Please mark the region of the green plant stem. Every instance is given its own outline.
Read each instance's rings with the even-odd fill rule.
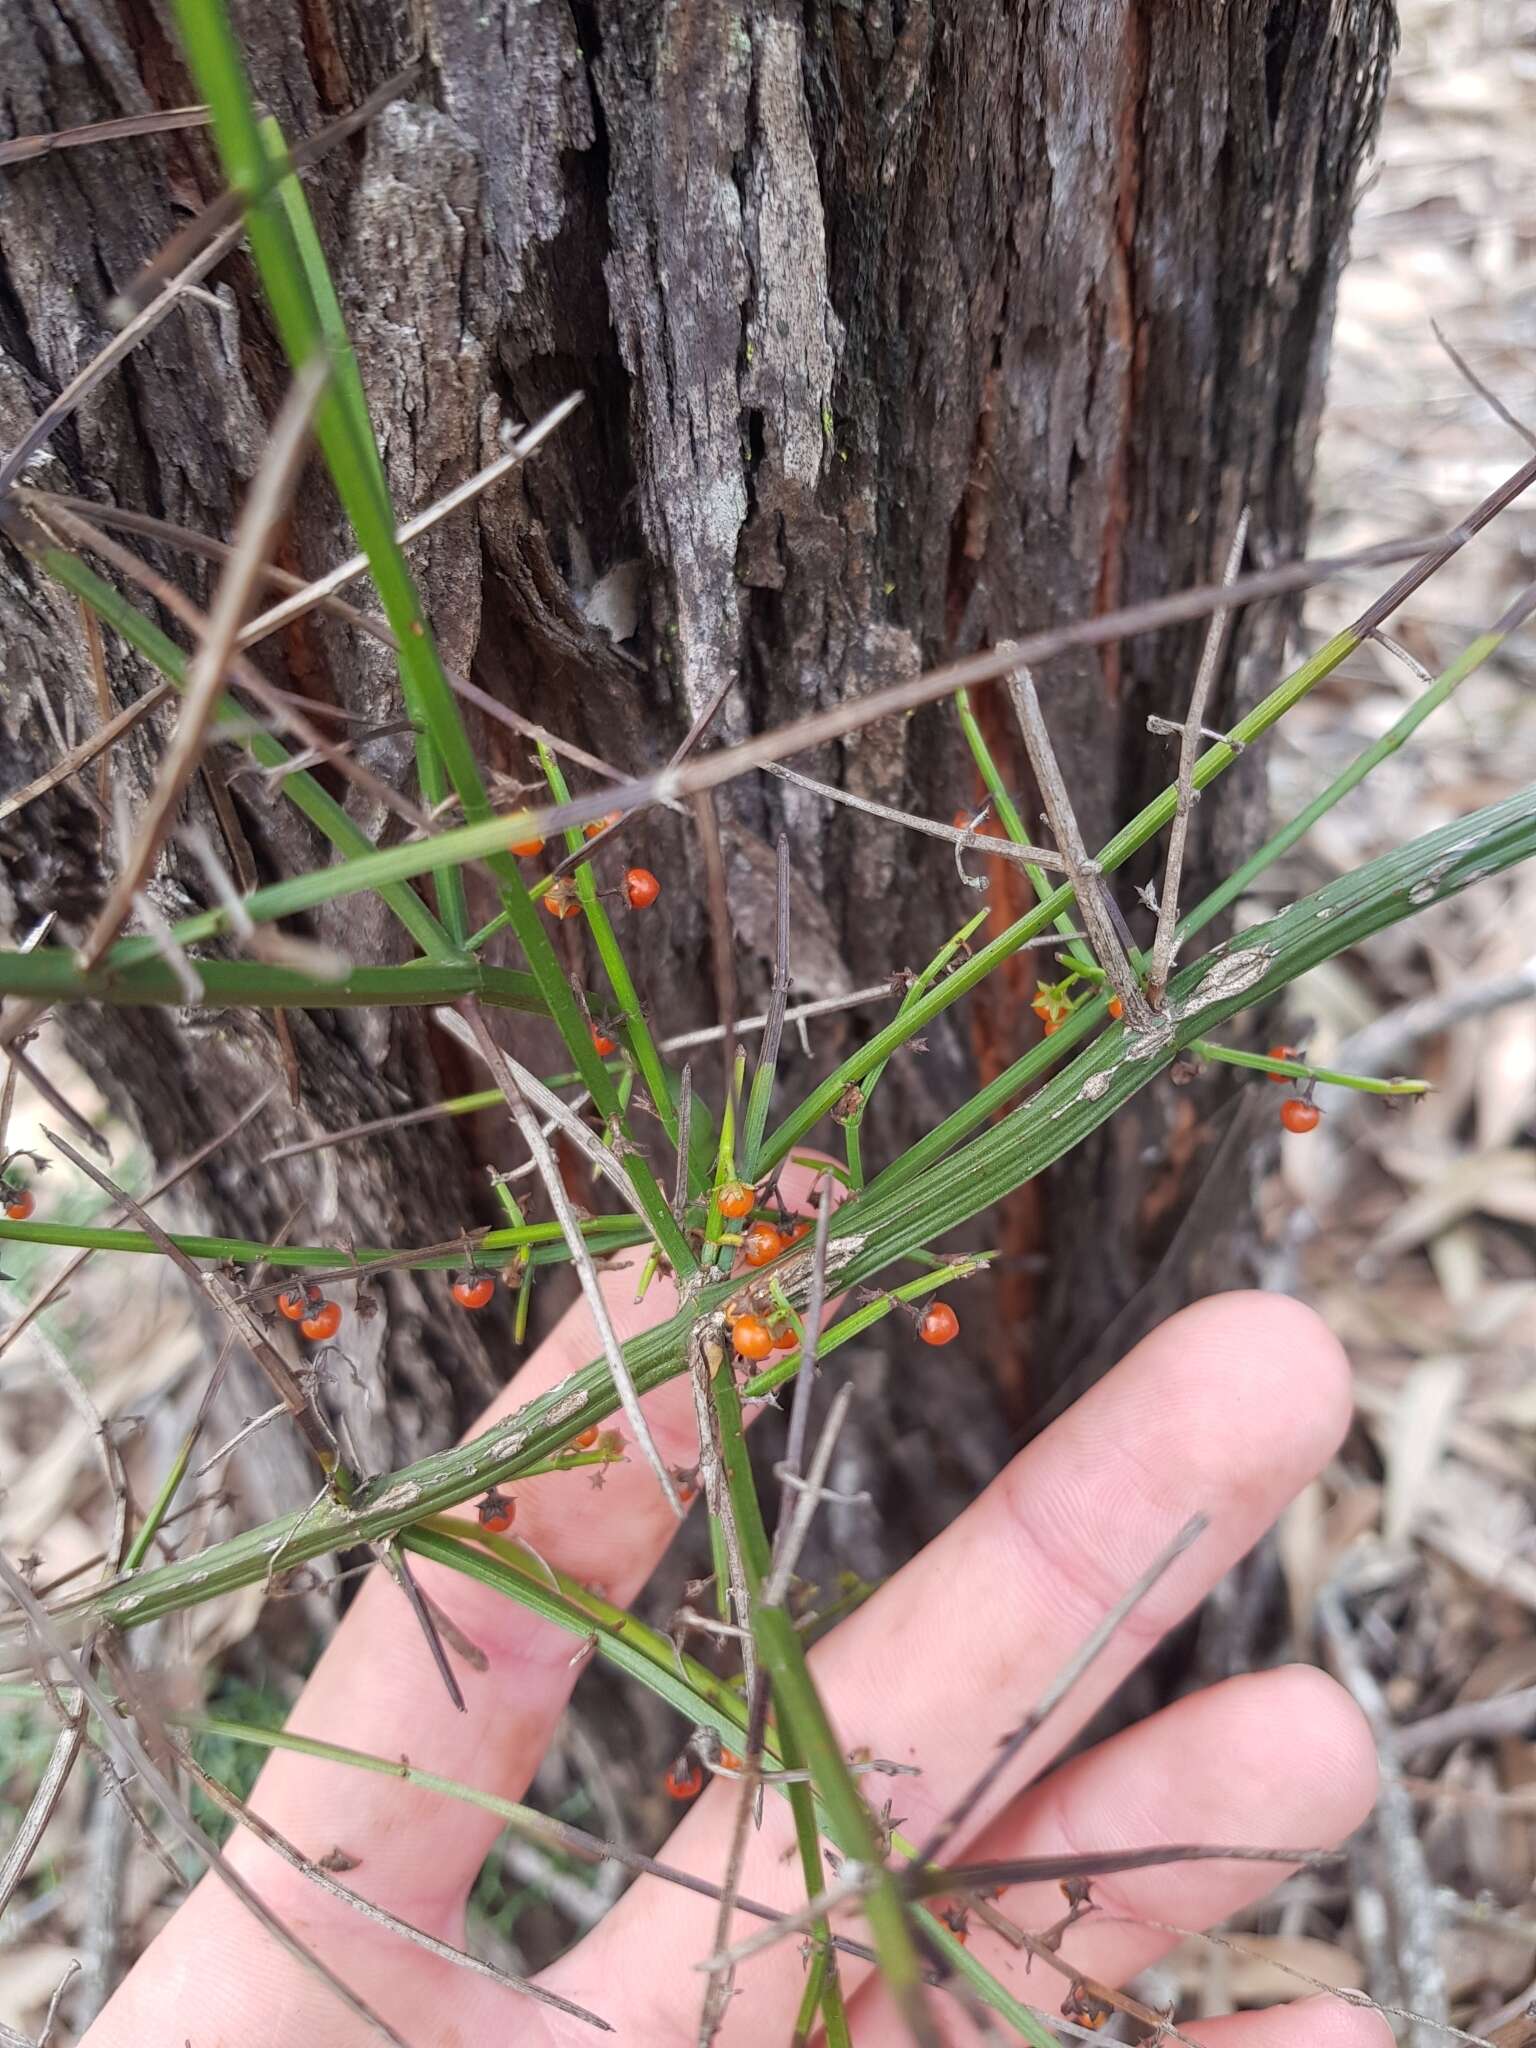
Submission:
[[[1218,1044],[1208,1039],[1194,1039],[1186,1049],[1198,1057],[1275,1076],[1339,1086],[1359,1092],[1380,1096],[1399,1097],[1416,1096],[1431,1092],[1429,1083],[1419,1079],[1383,1079],[1348,1074],[1294,1060],[1265,1056]]]
[[[1123,1023],[1102,1031],[1027,1101],[958,1151],[900,1185],[874,1186],[838,1214],[838,1236],[857,1240],[834,1279],[843,1292],[965,1223],[1064,1155],[1170,1064],[1184,1044],[1209,1035],[1242,1010],[1267,1001],[1299,975],[1397,921],[1536,854],[1536,789],[1529,789],[1428,834],[1334,882],[1180,971],[1170,986],[1157,1033],[1132,1044]],[[306,1516],[278,1520],[118,1585],[91,1590],[60,1604],[54,1618],[73,1635],[106,1621],[129,1627],[266,1576],[276,1543],[294,1565],[340,1546],[384,1538],[419,1516],[442,1511],[556,1452],[578,1426],[610,1416],[618,1403],[605,1362],[595,1361],[482,1436],[360,1489],[350,1504],[323,1502]],[[694,1319],[721,1308],[738,1283],[724,1277],[704,1288],[688,1311],[630,1341],[625,1355],[642,1396],[682,1371]],[[0,1620],[0,1644],[25,1655],[14,1625]],[[1088,1004],[1061,1031],[1091,1029]],[[34,1226],[11,1224],[0,1235],[36,1235]],[[248,1249],[279,1261],[291,1255],[265,1246]],[[213,1240],[205,1256],[223,1255]]]
[[[863,1902],[873,1937],[886,1990],[918,2040],[937,2044],[938,2036],[924,2010],[923,1973],[906,1908],[876,1838],[873,1821],[807,1669],[803,1649],[787,1611],[780,1607],[759,1606],[753,1615],[752,1632],[770,1681],[781,1726],[804,1758],[829,1819],[830,1832],[845,1856],[856,1858],[869,1873],[869,1890]]]
[[[211,1008],[281,1007],[296,1009],[436,1005],[474,994],[489,1006],[545,1015],[545,1005],[533,979],[520,971],[488,967],[470,960],[423,960],[396,967],[354,968],[340,981],[324,981],[300,970],[260,961],[228,961],[198,957],[193,963],[202,985],[204,1005]],[[51,1002],[88,1000],[119,1006],[185,1005],[186,999],[171,963],[157,953],[117,966],[112,955],[99,967],[82,974],[71,953],[61,948],[39,948],[32,952],[0,951],[0,995],[28,996]],[[458,1098],[459,1112],[501,1100],[497,1094],[478,1104],[474,1097]]]
[[[241,1264],[267,1263],[282,1271],[329,1270],[355,1258],[361,1276],[370,1263],[399,1262],[399,1254],[382,1248],[269,1244],[241,1239],[166,1233],[177,1248],[193,1258]],[[486,1232],[465,1250],[426,1254],[409,1262],[408,1270],[445,1270],[504,1263],[504,1255],[525,1250],[537,1263],[561,1263],[567,1256],[559,1223],[550,1221]],[[0,1241],[131,1254],[161,1255],[159,1246],[148,1233],[44,1219],[24,1223],[0,1218]],[[582,1232],[595,1251],[604,1254],[649,1241],[631,1216],[601,1216],[587,1219]]]
[[[125,1575],[137,1571],[142,1565],[158,1532],[163,1524],[188,1468],[197,1437],[197,1424],[193,1425],[175,1454],[170,1468],[124,1558],[122,1570]]]

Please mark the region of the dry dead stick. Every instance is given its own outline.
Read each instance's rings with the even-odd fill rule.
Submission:
[[[34,161],[57,151],[207,125],[210,114],[205,106],[194,105],[104,120],[63,130],[20,135],[0,142],[0,167]]]
[[[504,1054],[490,1034],[477,1002],[468,998],[458,1006],[527,1147],[537,1166],[564,1236],[620,1402],[639,1448],[654,1472],[666,1500],[679,1521],[685,1512],[646,1420],[604,1298],[593,1261],[563,1183],[557,1163],[536,1117],[521,1091]]]
[[[1132,1030],[1150,1030],[1156,1022],[1105,902],[1100,868],[1088,853],[1057,759],[1030,670],[1020,662],[1010,670],[1007,680],[1009,693],[1050,826],[1064,860],[1077,900],[1079,914],[1093,951],[1121,1001],[1126,1022]],[[998,655],[1007,656],[1017,643],[999,643]]]
[[[92,499],[19,486],[14,493],[19,502],[46,513],[50,510],[75,513],[107,528],[129,532],[214,561],[227,562],[232,551],[231,544],[150,514]],[[386,623],[335,597],[321,597],[316,606],[392,649],[398,644]],[[310,581],[269,561],[261,565],[260,580],[288,594],[309,591]],[[335,718],[344,716],[342,707],[311,705]],[[88,607],[82,607],[87,617],[93,617]]]
[[[1061,871],[1066,866],[1060,854],[1054,850],[982,835],[974,829],[949,826],[849,792],[777,764],[766,764],[765,773],[834,802],[924,835],[940,839],[960,850],[972,850],[1019,865],[1033,864],[1051,871]],[[962,872],[962,878],[981,888],[985,883]]]
[[[223,1882],[290,1955],[321,1978],[353,2014],[398,2048],[411,2046],[286,1927],[231,1865],[193,1820],[167,1776],[150,1753],[136,1729],[120,1713],[77,1656],[65,1644],[19,1572],[0,1553],[0,1582],[24,1615],[33,1634],[83,1696],[100,1723],[109,1744],[160,1805],[172,1827],[205,1865]]]
[[[232,557],[220,581],[201,644],[189,668],[176,731],[162,763],[145,817],[139,823],[134,857],[117,878],[96,923],[76,957],[83,973],[94,970],[117,936],[140,888],[151,871],[197,765],[224,689],[226,669],[272,533],[284,511],[308,444],[311,419],[328,378],[328,362],[319,354],[296,374],[276,421],[262,463],[241,514]]]
[[[583,402],[582,392],[570,393],[519,436],[510,449],[401,525],[396,532],[396,542],[403,547],[480,494],[524,462]],[[361,552],[253,619],[240,634],[239,644],[243,650],[298,618],[346,584],[370,570],[369,556]]]
[[[1206,714],[1233,614],[1222,610],[1211,618],[1191,697],[1190,707],[1180,735],[1175,814],[1170,826],[1165,872],[1146,990],[1148,1002],[1154,1009],[1159,1006],[1176,954],[1179,895],[1189,822],[1197,798],[1193,778],[1205,730]],[[1239,572],[1249,525],[1249,510],[1245,505],[1238,520],[1223,570],[1222,585],[1229,588]]]

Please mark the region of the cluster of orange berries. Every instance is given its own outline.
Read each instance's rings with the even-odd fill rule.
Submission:
[[[1310,1133],[1318,1127],[1323,1113],[1314,1102],[1302,1095],[1293,1095],[1281,1106],[1280,1121],[1287,1131],[1298,1135]],[[1278,1043],[1267,1050],[1270,1059],[1296,1060],[1301,1056],[1299,1048]],[[1291,1077],[1278,1073],[1266,1074],[1266,1079],[1283,1087],[1291,1085]]]
[[[651,870],[637,866],[626,869],[623,879],[623,892],[631,910],[647,910],[657,901],[661,892],[661,883]],[[579,914],[581,906],[578,891],[569,877],[562,876],[553,880],[542,898],[543,907],[554,918],[562,920]],[[544,852],[546,841],[540,837],[514,843],[510,850],[519,858],[535,858]],[[621,813],[614,811],[584,827],[584,835],[589,841],[620,822]]]
[[[685,1750],[670,1766],[663,1781],[668,1796],[678,1802],[690,1800],[701,1791],[704,1781],[704,1770],[698,1759]],[[719,1753],[718,1764],[726,1770],[739,1772],[743,1767],[741,1758],[728,1749],[722,1748]]]
[[[334,1337],[343,1320],[343,1312],[339,1304],[323,1297],[317,1285],[305,1283],[284,1290],[278,1297],[277,1306],[284,1318],[298,1324],[301,1334],[311,1342],[326,1342]]]

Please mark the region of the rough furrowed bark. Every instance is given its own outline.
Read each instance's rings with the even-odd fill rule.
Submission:
[[[305,180],[343,295],[398,508],[423,503],[497,452],[499,428],[581,387],[588,401],[534,462],[412,552],[448,665],[630,771],[665,758],[722,678],[739,677],[712,737],[875,688],[942,657],[1212,574],[1246,503],[1256,557],[1300,546],[1328,326],[1357,167],[1377,116],[1392,15],[1384,0],[1248,0],[1176,11],[1106,0],[1036,13],[996,0],[895,10],[583,0],[504,10],[440,0],[424,83]],[[267,1168],[266,1147],[472,1086],[453,1048],[406,1013],[293,1015],[304,1096],[204,1177],[202,1199],[213,1227],[266,1235],[305,1202],[305,1232],[419,1243],[494,1217],[481,1167],[498,1153],[490,1125],[434,1125]],[[1003,1218],[998,1350],[1074,1360],[1146,1283],[1203,1183],[1224,1278],[1242,1271],[1245,1159],[1212,1202],[1211,1094],[1152,1090],[1053,1174],[1043,1225],[1022,1196]],[[238,254],[87,402],[28,480],[104,496],[227,536],[283,382],[248,263]],[[216,180],[207,138],[188,132],[22,164],[0,186],[0,439],[7,443],[106,337],[105,304]],[[765,987],[772,956],[772,840],[787,829],[793,861],[792,969],[798,998],[837,994],[925,960],[974,907],[948,855],[791,786],[752,783],[720,805],[745,999]],[[146,0],[17,0],[0,27],[9,121],[35,131],[186,101],[188,78]],[[165,1156],[192,1148],[276,1068],[270,1021],[104,1010],[67,1021],[71,1046]],[[1171,763],[1143,721],[1184,710],[1198,632],[1059,662],[1039,685],[1090,843],[1164,781]],[[337,1387],[365,1458],[391,1465],[447,1439],[509,1362],[503,1333],[430,1318],[431,1284],[395,1275],[359,1339],[361,1373],[388,1401]],[[260,96],[294,137],[354,104],[413,54],[405,8],[250,5],[239,21]],[[0,587],[3,734],[20,783],[57,751],[37,694],[90,720],[91,675],[73,606],[7,550]],[[1023,1046],[1027,983],[1002,978],[891,1069],[864,1140],[874,1168]],[[634,938],[637,978],[662,1030],[712,1020],[706,914],[689,828],[661,813],[629,832],[668,894]],[[72,937],[99,904],[106,865],[94,816],[64,788],[4,828],[5,916],[18,930],[55,908]],[[795,764],[862,794],[946,819],[976,788],[951,712],[938,709]],[[375,720],[399,715],[385,652],[330,620],[295,626],[259,656],[271,676]],[[1200,805],[1186,890],[1192,901],[1256,837],[1262,765],[1245,763]],[[233,787],[262,878],[314,865],[321,854],[291,810],[248,775]],[[1001,1452],[991,1393],[979,1381],[944,1481],[919,1512],[938,1516]],[[1236,637],[1212,721],[1226,724],[1273,673],[1282,623],[1272,611]],[[314,574],[350,550],[328,490],[303,491],[281,560]],[[360,962],[400,958],[394,925],[352,900],[315,925]],[[154,718],[113,757],[127,788],[145,789],[165,734]],[[173,915],[200,906],[204,883],[179,853],[155,888]],[[890,1427],[954,1436],[954,1419],[895,1389]],[[523,778],[529,761],[491,724],[477,735],[487,764]],[[379,773],[409,777],[409,734],[364,744]],[[148,687],[143,668],[108,645],[118,702]],[[551,1049],[533,1023],[500,1024],[530,1067]],[[1193,1278],[1176,1247],[1155,1306],[1171,1307]],[[1032,1371],[1008,1389],[1016,1419],[1052,1389]],[[157,551],[156,565],[207,598],[203,570]],[[1024,765],[1001,723],[988,734],[1021,790]],[[1020,1276],[1044,1253],[1050,1278],[1034,1293]],[[893,1555],[925,1531],[893,1526]]]

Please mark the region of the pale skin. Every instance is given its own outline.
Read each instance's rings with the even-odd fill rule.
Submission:
[[[1029,1784],[1122,1679],[1254,1543],[1335,1451],[1351,1414],[1347,1362],[1314,1315],[1285,1298],[1234,1292],[1175,1316],[1009,1465],[961,1517],[814,1652],[813,1671],[847,1747],[922,1766],[922,1776],[873,1781],[876,1803],[890,1790],[908,1838],[922,1838],[1116,1599],[1195,1511],[1211,1524],[1125,1626],[945,1859],[1015,1858],[1183,1841],[1331,1846],[1366,1817],[1375,1795],[1375,1756],[1368,1730],[1347,1695],[1317,1671],[1299,1666],[1235,1679],[1179,1703]],[[469,1712],[454,1712],[403,1598],[377,1573],[364,1586],[297,1704],[289,1726],[307,1735],[394,1757],[514,1799],[527,1788],[574,1684],[571,1638],[457,1573],[422,1566],[421,1582],[490,1660],[485,1674],[461,1671]],[[378,2039],[317,1977],[284,1954],[219,1883],[207,1877],[169,1921],[85,2038],[85,2048],[268,2048],[288,2042],[359,2048]],[[270,1823],[316,1860],[338,1845],[357,1862],[346,1883],[406,1920],[462,1947],[467,1894],[501,1824],[493,1816],[398,1781],[291,1754],[272,1756],[252,1801]],[[227,1853],[273,1909],[416,2048],[473,2048],[492,2041],[551,2048],[605,2037],[412,1947],[334,1902],[242,1833]],[[714,1947],[714,1902],[641,1876],[605,1920],[540,1980],[611,2022],[622,2043],[679,2048],[695,2042],[704,1980],[689,1964]],[[600,1496],[579,1476],[556,1474],[517,1488],[517,1529],[549,1560],[627,1604],[640,1590],[677,1526],[644,1462],[634,1457],[609,1470]],[[1206,1927],[1269,1889],[1275,1867],[1211,1861],[1132,1872],[1094,1885],[1100,1911],[1069,1934],[1064,1953],[1103,1982],[1120,1983],[1164,1954],[1174,1938],[1139,1919]],[[1391,2033],[1377,2016],[1324,1998],[1185,2028],[1207,2048],[1389,2048]],[[787,2043],[804,1979],[799,1943],[789,1940],[742,1966],[721,2043]],[[563,1378],[598,1352],[589,1316],[578,1305],[515,1377],[480,1427]],[[719,1879],[737,1794],[718,1781],[692,1806],[663,1853],[668,1862]],[[748,1895],[791,1909],[804,1899],[782,1800],[770,1799],[742,1881]],[[863,1963],[843,1957],[841,1971],[857,2048],[896,2048],[908,2039]],[[970,1948],[1026,2002],[1052,2008],[1067,1987],[972,1921]],[[684,1468],[698,1458],[690,1391],[676,1380],[645,1403],[663,1456]],[[658,1284],[636,1308],[632,1271],[603,1280],[621,1338],[670,1317],[676,1296]],[[1011,1887],[1001,1908],[1024,1927],[1047,1926],[1062,1910],[1055,1886]],[[976,2031],[944,1992],[929,1994],[947,2040],[970,2042]],[[893,1335],[909,1370],[943,1372],[945,1356]],[[799,1171],[786,1188],[805,1208],[809,1176]]]

